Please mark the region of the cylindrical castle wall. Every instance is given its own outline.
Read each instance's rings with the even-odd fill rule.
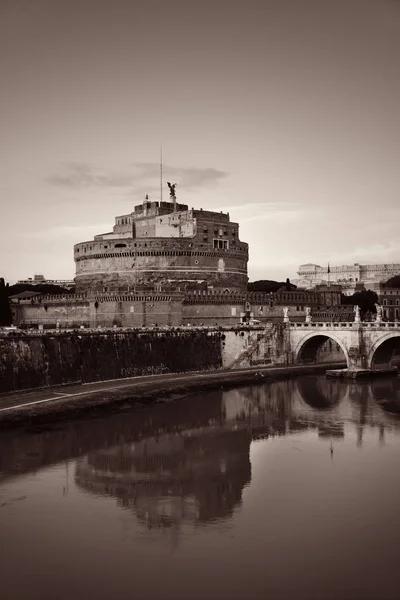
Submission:
[[[136,285],[145,285],[164,284],[184,287],[188,284],[196,283],[235,291],[246,290],[247,280],[248,245],[240,242],[234,250],[214,249],[207,246],[194,243],[191,239],[152,239],[140,240],[130,239],[87,242],[75,246],[74,251],[76,266],[76,289],[78,293],[84,292],[121,291],[131,289]]]

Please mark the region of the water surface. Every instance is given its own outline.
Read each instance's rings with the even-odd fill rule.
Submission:
[[[60,424],[56,427],[3,433],[0,442],[0,542],[1,596],[8,600],[33,599],[203,599],[387,600],[400,598],[398,555],[400,547],[400,379],[351,384],[318,376],[194,396],[178,402],[125,411],[107,418]]]

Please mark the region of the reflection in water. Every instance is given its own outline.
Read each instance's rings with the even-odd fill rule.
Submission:
[[[342,382],[336,379],[324,379],[313,377],[306,377],[299,379],[297,384],[299,393],[307,404],[313,408],[320,409],[329,408],[340,403],[346,395],[347,391],[347,386],[345,382]]]
[[[7,547],[5,580],[13,591],[7,598],[79,598],[83,586],[93,598],[126,597],[179,598],[262,598],[267,593],[275,599],[343,598],[390,599],[393,574],[387,539],[392,535],[394,548],[400,545],[400,528],[394,519],[400,498],[394,451],[400,449],[400,379],[355,383],[310,376],[271,384],[210,393],[167,404],[127,411],[105,418],[60,425],[55,429],[6,432],[0,440],[0,503],[5,516],[2,537]],[[382,577],[371,582],[366,575],[378,561]],[[368,547],[364,535],[381,539],[381,555],[375,555],[376,542]],[[343,546],[349,548],[348,565],[342,562]],[[346,576],[355,592],[346,597]],[[65,579],[63,561],[72,565]],[[166,553],[173,550],[176,562],[170,562]],[[155,578],[153,562],[161,555]],[[318,573],[311,567],[318,558]],[[172,544],[163,542],[166,532]],[[163,582],[163,593],[159,593],[159,580]],[[85,555],[84,569],[78,560]]]
[[[250,482],[251,470],[249,455],[251,437],[248,429],[226,430],[221,426],[217,428],[208,427],[173,435],[168,433],[146,438],[134,443],[121,444],[112,448],[92,453],[77,462],[76,473],[76,482],[85,491],[111,495],[118,498],[120,506],[133,509],[140,521],[145,522],[148,527],[167,527],[180,521],[205,522],[230,516],[234,508],[241,500],[243,487]]]

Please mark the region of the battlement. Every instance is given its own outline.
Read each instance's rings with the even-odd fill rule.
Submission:
[[[11,303],[16,304],[24,304],[43,305],[51,303],[76,305],[77,304],[88,301],[88,297],[86,293],[80,293],[76,294],[52,294],[38,295],[28,299],[21,299],[11,300]]]

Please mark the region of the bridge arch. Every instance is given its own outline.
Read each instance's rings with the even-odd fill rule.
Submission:
[[[393,355],[393,354],[397,349],[400,353],[400,331],[394,331],[387,333],[378,339],[372,346],[368,355],[368,368],[373,368],[374,363],[377,361],[381,363],[389,363]]]
[[[297,364],[308,358],[315,359],[318,351],[327,340],[332,340],[340,347],[344,355],[344,360],[345,358],[348,367],[350,365],[348,352],[344,342],[335,334],[318,331],[308,333],[301,338],[294,349],[294,363]]]

